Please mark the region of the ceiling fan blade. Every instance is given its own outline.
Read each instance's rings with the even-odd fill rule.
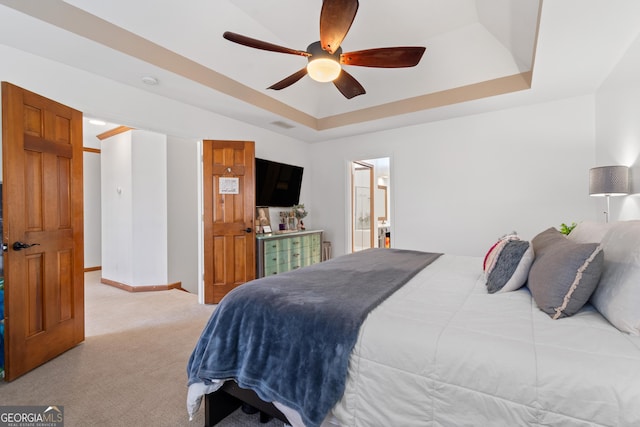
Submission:
[[[348,32],[356,15],[359,5],[358,0],[324,0],[321,11],[320,22],[320,40],[323,49],[332,54],[337,51]]]
[[[362,85],[352,76],[343,69],[342,69],[339,75],[333,82],[337,89],[348,99],[352,98],[359,95],[365,94],[366,92]]]
[[[307,52],[288,48],[263,41],[227,31],[223,35],[224,38],[230,41],[246,46],[258,49],[275,52],[298,55],[308,57],[312,55]]]
[[[268,89],[280,90],[285,88],[295,83],[307,74],[307,70],[306,67],[278,82],[269,87]]]
[[[342,53],[339,60],[342,64],[368,67],[391,68],[413,67],[419,63],[426,49],[425,47],[390,47],[386,48],[381,48]]]

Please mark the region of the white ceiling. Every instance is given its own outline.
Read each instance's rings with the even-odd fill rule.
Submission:
[[[0,0],[0,43],[52,59],[130,85],[306,141],[314,142],[357,134],[593,92],[604,79],[640,31],[640,3],[636,0],[537,0],[409,0],[361,2],[354,22],[341,47],[346,51],[393,46],[427,46],[426,53],[418,66],[406,69],[377,69],[362,67],[345,67],[365,88],[367,93],[347,101],[331,83],[318,83],[307,77],[280,92],[264,89],[305,66],[306,58],[252,49],[222,39],[222,33],[227,30],[302,51],[318,38],[321,0],[306,1],[212,0],[167,1],[115,0]],[[140,82],[143,76],[154,76],[160,83],[151,87]]]

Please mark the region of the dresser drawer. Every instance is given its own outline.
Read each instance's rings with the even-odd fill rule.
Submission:
[[[258,238],[257,253],[257,276],[260,277],[283,273],[317,263],[321,261],[322,231],[310,231],[312,232],[294,233],[290,235],[278,235]]]

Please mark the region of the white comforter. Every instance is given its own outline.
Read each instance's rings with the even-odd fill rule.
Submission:
[[[616,426],[640,426],[640,337],[633,337],[618,331],[589,305],[571,318],[553,320],[538,309],[526,288],[510,293],[489,295],[486,291],[481,271],[481,259],[443,255],[372,312],[364,324],[350,360],[349,376],[344,396],[332,412],[342,426],[584,426],[593,425]]]

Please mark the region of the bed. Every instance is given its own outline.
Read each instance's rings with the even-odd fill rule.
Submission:
[[[265,384],[248,384],[227,373],[212,376],[201,357],[205,348],[214,353],[224,338],[203,333],[188,366],[189,395],[187,404],[190,414],[197,410],[202,396],[206,395],[207,423],[214,424],[242,400],[294,426],[490,426],[640,426],[640,221],[624,221],[609,225],[583,222],[566,237],[551,227],[527,242],[512,234],[498,239],[484,258],[430,254],[431,260],[371,307],[356,329],[356,336],[347,355],[343,381],[324,385],[338,395],[321,416],[309,417],[308,407],[291,401],[289,396],[265,393]],[[260,339],[254,332],[246,343],[225,344],[227,351],[245,354],[247,346],[261,346]],[[350,254],[325,263],[307,274],[320,277]],[[290,360],[277,367],[270,366],[264,377],[269,381],[275,370],[287,371],[293,366]],[[282,280],[295,282],[306,270],[283,274]],[[315,362],[306,365],[310,375],[325,377]],[[373,249],[369,256],[377,256],[389,249]],[[311,392],[322,401],[325,390]],[[258,289],[261,279],[244,287]],[[235,313],[239,322],[246,322],[244,314]],[[299,372],[292,377],[306,384]],[[287,344],[294,349],[298,343],[295,339]]]

